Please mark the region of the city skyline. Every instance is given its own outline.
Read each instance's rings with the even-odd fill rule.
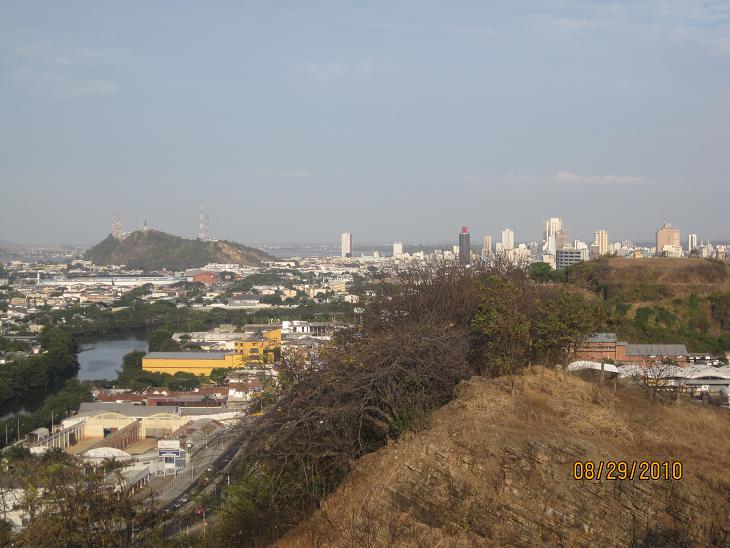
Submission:
[[[337,5],[320,2],[249,6],[223,1],[215,8],[194,4],[182,9],[157,5],[140,7],[84,2],[70,6],[44,1],[0,5],[0,111],[6,130],[0,137],[0,239],[22,243],[94,243],[108,234],[110,213],[119,209],[130,230],[146,219],[150,227],[188,237],[197,235],[199,200],[203,197],[211,235],[247,243],[330,240],[344,225],[363,240],[444,241],[463,222],[476,234],[493,234],[506,225],[529,239],[539,239],[539,223],[547,213],[569,218],[570,234],[586,239],[600,226],[617,238],[650,241],[665,212],[674,224],[713,240],[728,238],[723,224],[730,195],[730,168],[724,158],[730,143],[730,49],[727,45],[730,18],[723,2],[675,3],[658,8],[652,1],[604,4],[465,4],[460,8],[442,3]]]

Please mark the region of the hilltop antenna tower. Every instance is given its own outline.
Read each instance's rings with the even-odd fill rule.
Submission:
[[[200,205],[199,230],[198,239],[202,241],[209,241],[208,226],[208,216],[204,212],[203,202],[201,198]]]
[[[118,210],[114,212],[112,222],[112,235],[116,240],[120,241],[124,239],[127,235],[124,230],[123,224]]]

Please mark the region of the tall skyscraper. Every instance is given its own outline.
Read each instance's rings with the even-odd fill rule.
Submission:
[[[348,257],[352,257],[352,233],[348,232],[341,233],[341,257],[344,258]]]
[[[600,229],[594,233],[594,243],[597,247],[597,252],[599,256],[607,254],[609,249],[608,232],[604,229]]]
[[[398,257],[403,255],[403,243],[399,241],[393,243],[393,255],[394,257]]]
[[[557,248],[559,247],[556,242],[556,236],[563,228],[563,222],[561,218],[549,218],[545,220],[544,227],[544,248],[549,254],[554,254]]]
[[[698,238],[697,234],[693,233],[692,233],[688,235],[688,253],[690,253],[695,249],[697,249],[698,245]]]
[[[504,251],[514,249],[515,235],[513,230],[509,228],[506,228],[501,231],[501,239],[502,247]]]
[[[664,222],[662,226],[656,233],[656,254],[659,255],[666,253],[670,255],[681,255],[682,251],[680,235],[679,229],[672,227],[671,223]]]
[[[490,235],[485,235],[483,238],[483,246],[482,253],[485,254],[491,254],[492,252],[492,236]]]
[[[471,251],[470,244],[470,234],[468,231],[468,227],[462,225],[461,230],[459,237],[459,261],[463,264],[469,264],[470,260],[470,255]]]

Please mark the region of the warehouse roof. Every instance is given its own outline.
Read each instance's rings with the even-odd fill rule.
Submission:
[[[686,346],[682,344],[629,344],[627,347],[627,356],[687,356],[688,352]]]
[[[197,360],[224,360],[226,355],[232,353],[228,352],[150,352],[144,356],[144,359],[174,359]]]
[[[130,404],[107,403],[89,402],[82,402],[79,409],[77,416],[92,416],[104,413],[116,413],[130,417],[144,417],[162,413],[178,414],[178,406],[145,406]]]

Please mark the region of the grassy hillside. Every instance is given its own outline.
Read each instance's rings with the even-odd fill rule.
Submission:
[[[459,386],[458,398],[436,412],[429,430],[403,436],[399,441],[360,459],[346,481],[324,502],[320,511],[279,541],[279,546],[690,546],[727,546],[730,541],[730,481],[720,465],[730,448],[730,411],[688,403],[669,406],[652,402],[628,389],[601,389],[578,378],[536,367],[522,377],[519,391],[511,396],[507,379],[475,377]],[[680,481],[576,481],[572,476],[575,460],[682,461],[684,475]]]
[[[155,270],[163,269],[176,270],[199,267],[209,263],[226,263],[244,265],[259,265],[262,261],[272,259],[272,257],[260,250],[224,240],[213,242],[187,239],[155,230],[133,232],[121,242],[110,236],[86,252],[83,257],[99,265],[125,265],[132,269]]]
[[[726,263],[707,259],[675,259],[671,258],[637,259],[605,258],[601,260],[578,264],[567,270],[568,283],[591,291],[603,297],[608,328],[617,332],[620,336],[633,342],[685,343],[690,351],[708,351],[719,352],[730,349],[730,269]]]

